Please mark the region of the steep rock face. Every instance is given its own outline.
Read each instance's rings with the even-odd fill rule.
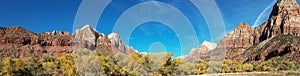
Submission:
[[[71,53],[77,49],[82,48],[86,48],[92,50],[96,50],[104,54],[112,54],[119,51],[125,53],[129,53],[134,51],[132,47],[130,47],[123,43],[118,34],[116,33],[111,33],[110,35],[106,36],[103,34],[96,31],[88,25],[87,25],[83,27],[83,28],[76,31],[75,35],[70,35],[70,33],[65,31],[65,32],[60,31],[46,32],[38,34],[33,33],[24,29],[20,27],[14,27],[8,28],[0,27],[0,57],[26,57],[30,56],[37,57],[41,57],[45,54],[55,55],[59,56],[67,53]]]
[[[97,41],[96,50],[100,52],[104,55],[108,55],[114,53],[112,52],[116,52],[113,50],[113,47],[111,43],[111,42],[107,36],[103,36],[103,37],[97,39]]]
[[[112,46],[115,48],[117,48],[115,49],[125,53],[129,53],[133,51],[132,47],[130,47],[124,44],[120,38],[120,36],[116,33],[112,33],[107,36],[110,41]]]
[[[72,52],[72,48],[70,47],[68,47],[72,45],[72,38],[68,32],[47,33],[45,33],[35,34],[20,27],[16,27],[6,28],[1,27],[0,30],[0,55],[2,57],[7,57],[5,56],[14,57],[28,57],[26,56],[40,57],[44,54],[46,53],[53,54],[66,53],[70,53]],[[65,48],[69,48],[71,49],[63,49]],[[60,47],[64,47],[64,48],[60,48]],[[55,47],[57,48],[52,48]]]
[[[298,57],[298,55],[297,54],[293,54],[293,52],[287,50],[289,50],[298,51],[297,47],[299,47],[297,43],[291,42],[292,39],[281,39],[284,38],[291,38],[295,37],[300,36],[299,32],[300,30],[300,9],[299,4],[295,1],[297,0],[278,0],[276,4],[275,4],[271,13],[268,20],[259,26],[254,28],[250,28],[246,23],[239,23],[237,27],[237,28],[225,35],[223,39],[221,39],[218,45],[218,49],[226,48],[226,57],[230,59],[232,58],[236,60],[245,61],[262,61],[272,59],[284,59],[300,61],[296,59],[294,57],[284,58],[285,54],[293,55],[294,56]],[[284,45],[283,46],[284,42],[288,42],[284,44],[288,44],[290,45]],[[290,37],[285,37],[285,35],[292,36]],[[267,45],[269,46],[264,46]],[[274,39],[275,36],[275,40]]]
[[[262,41],[268,38],[273,37],[278,35],[282,35],[291,34],[297,36],[299,36],[300,28],[300,8],[296,0],[278,0],[278,1],[273,8],[273,9],[269,17],[269,20],[264,23],[264,24],[259,27],[263,29],[262,34],[260,37],[260,41]]]
[[[107,36],[110,41],[112,46],[122,51],[123,53],[126,49],[126,48],[122,41],[120,39],[119,35],[116,33],[112,33]]]
[[[267,39],[278,35],[282,35],[291,34],[296,36],[300,36],[299,35],[298,31],[300,31],[300,8],[296,0],[278,0],[278,1],[273,8],[272,12],[270,15],[269,19],[261,25],[253,29],[247,24],[245,23],[239,23],[237,27],[237,28],[230,32],[226,35],[224,37],[219,43],[221,45],[217,46],[220,48],[225,47],[236,48],[240,47],[243,48],[247,48],[251,46],[259,43]],[[222,46],[221,44],[225,45],[227,46]]]
[[[230,47],[231,48],[246,48],[252,46],[254,43],[254,38],[252,34],[253,33],[253,29],[246,23],[239,23],[237,27],[237,28],[234,29],[234,30],[230,32],[226,35],[225,36],[219,43],[220,44],[226,45],[224,46],[219,45],[218,48]]]
[[[225,35],[223,39],[219,41],[218,46],[217,48],[220,49],[224,49],[228,50],[226,52],[226,57],[230,57],[239,55],[243,53],[244,53],[245,50],[258,42],[257,40],[258,40],[256,36],[260,36],[256,34],[255,30],[250,27],[247,23],[239,23],[237,27],[238,28],[236,28],[232,31],[230,32],[226,35]]]
[[[100,33],[95,31],[90,25],[86,25],[80,29],[77,29],[75,33],[75,39],[84,40],[85,40],[92,44],[92,45],[96,45],[96,40],[97,42],[98,37],[102,37],[102,33],[101,35]]]
[[[10,43],[19,45],[23,45],[30,44],[32,40],[30,39],[36,39],[38,36],[35,34],[24,29],[20,27],[13,27],[9,28],[1,28],[0,31],[1,29],[0,34],[0,38],[1,42],[0,42],[1,44]]]
[[[32,43],[37,44],[41,44],[43,46],[71,46],[72,44],[72,38],[68,32],[61,32],[56,34],[50,33],[42,33],[38,34],[38,38],[37,41],[35,40],[34,39]]]
[[[120,39],[119,35],[116,33],[112,33],[108,35],[108,38],[113,46],[120,49],[124,49],[125,47],[123,43]]]

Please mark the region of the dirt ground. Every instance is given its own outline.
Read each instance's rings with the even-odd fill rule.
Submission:
[[[249,72],[235,73],[224,73],[210,74],[205,74],[200,76],[300,76],[300,71],[279,71],[277,72]]]

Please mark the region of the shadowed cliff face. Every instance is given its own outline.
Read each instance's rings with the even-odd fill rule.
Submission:
[[[260,27],[262,31],[260,38],[260,41],[262,41],[268,38],[273,37],[278,35],[282,35],[291,34],[297,36],[299,36],[300,35],[298,32],[300,29],[300,17],[299,12],[300,14],[300,8],[296,0],[279,0],[275,5],[269,17],[269,20],[267,21]]]
[[[219,44],[224,44],[221,42],[223,42],[227,45],[225,46],[218,46],[221,47],[231,47],[235,48],[239,47],[243,48],[247,48],[250,46],[254,45],[267,39],[278,35],[284,35],[291,34],[297,36],[299,36],[300,34],[298,32],[300,29],[300,14],[299,16],[300,9],[298,3],[297,4],[295,0],[279,0],[274,6],[271,14],[268,20],[259,26],[255,28],[250,28],[250,26],[246,23],[239,23],[237,27],[237,28],[230,32],[221,40]]]
[[[218,48],[227,48],[227,52],[226,54],[227,58],[234,58],[238,60],[244,61],[248,60],[249,61],[254,61],[256,60],[261,61],[271,59],[282,55],[292,53],[287,51],[289,49],[282,49],[284,48],[295,47],[299,47],[298,43],[294,43],[291,45],[284,45],[276,43],[285,40],[280,36],[286,35],[298,37],[300,34],[297,32],[300,31],[300,8],[296,0],[278,0],[278,1],[273,7],[273,9],[270,15],[268,20],[259,26],[255,28],[251,28],[245,23],[240,23],[236,29],[232,31],[228,34],[221,40],[220,40]],[[273,46],[277,46],[282,48],[272,49],[263,49],[263,50],[260,48],[266,48],[271,47]],[[277,50],[284,51],[284,53],[280,52],[278,56],[279,52],[273,52]],[[270,43],[270,46],[262,46],[264,45],[268,45],[265,43]],[[258,59],[253,59],[256,57],[252,57],[257,55]],[[273,39],[272,38],[276,37],[279,36],[279,38]],[[251,57],[248,52],[252,52]],[[295,51],[299,51],[296,49],[292,50]],[[282,59],[287,59],[283,57],[282,57]],[[273,42],[273,41],[277,41],[278,42]],[[288,41],[285,42],[289,42],[289,39]],[[247,54],[244,53],[247,52]],[[288,37],[283,37],[286,38]],[[280,40],[275,40],[278,39]],[[260,52],[263,51],[265,52]]]

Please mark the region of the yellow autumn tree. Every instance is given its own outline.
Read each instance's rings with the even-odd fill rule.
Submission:
[[[8,57],[4,59],[3,62],[3,69],[2,67],[3,74],[5,74],[7,76],[12,76],[13,74],[13,70],[14,68],[12,58]]]
[[[78,75],[76,66],[74,62],[74,58],[72,54],[66,54],[62,56],[57,59],[57,61],[58,61],[60,65],[60,69],[63,75],[71,76],[74,75]]]

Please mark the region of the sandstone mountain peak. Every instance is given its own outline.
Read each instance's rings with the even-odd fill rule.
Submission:
[[[119,34],[113,32],[106,36],[104,34],[97,31],[89,25],[86,25],[84,26],[80,29],[76,30],[75,35],[75,39],[85,40],[92,44],[92,47],[91,48],[104,45],[110,47],[109,49],[113,50],[117,50],[122,52],[124,53],[128,53],[133,51],[135,50],[131,48],[133,47],[130,47],[124,44],[120,38]]]
[[[20,31],[24,32],[27,31],[25,32],[30,32],[25,29],[21,27],[17,26],[12,26],[14,27],[7,28],[5,29],[12,31],[17,31],[22,32]],[[31,31],[31,33],[32,33],[32,32]]]
[[[247,23],[242,23],[242,22],[238,24],[237,28],[230,32],[221,40],[220,41],[218,47],[229,47],[234,48],[232,47],[239,48],[237,47],[247,48],[258,43],[263,41],[269,38],[279,35],[293,34],[294,35],[299,36],[298,30],[300,30],[300,8],[296,1],[297,0],[278,0],[278,1],[273,7],[272,13],[270,15],[269,19],[265,22],[259,26],[255,28],[251,28]],[[221,45],[226,45],[224,46]]]
[[[81,30],[88,29],[94,29],[90,26],[92,25],[86,24],[88,25],[84,25],[81,29]]]
[[[240,22],[237,27],[236,29],[241,29],[245,28],[250,29],[251,28],[249,24],[248,23]]]
[[[183,60],[186,61],[194,61],[196,59],[203,57],[204,55],[208,55],[209,52],[217,47],[217,44],[212,42],[204,41],[203,41],[201,45],[197,48],[192,48],[188,54],[184,56],[182,56]]]
[[[217,46],[217,44],[212,42],[206,41],[206,40],[202,42],[204,43],[200,44],[206,47],[210,50],[212,50],[216,48]]]
[[[297,1],[295,0],[278,0],[277,4],[278,3],[297,3]]]
[[[120,35],[114,32],[112,34],[111,32],[108,36],[109,39],[115,38],[119,39],[117,38],[121,38],[118,36]]]
[[[79,29],[77,29],[74,35],[70,35],[69,32],[65,31],[64,32],[55,30],[52,32],[44,32],[37,34],[34,33],[22,28],[23,27],[11,27],[7,28],[3,27],[0,27],[0,57],[4,57],[8,56],[13,57],[29,57],[27,56],[42,57],[44,53],[45,54],[50,54],[59,56],[68,53],[72,53],[77,51],[76,49],[80,48],[84,48],[101,52],[109,54],[111,54],[114,52],[120,52],[128,54],[131,52],[138,52],[131,47],[124,44],[117,33],[112,33],[108,36],[112,39],[110,39],[102,33],[97,32],[97,31],[90,26],[88,25],[87,25]]]
[[[220,48],[233,47],[249,47],[254,44],[254,42],[253,44],[255,38],[253,36],[252,38],[252,33],[254,32],[252,28],[246,23],[239,23],[237,27],[238,28],[236,28],[232,31],[225,35],[225,37],[221,40],[220,41],[218,44],[219,49]]]
[[[120,38],[119,34],[118,34],[114,32],[112,33],[111,33],[107,36],[111,43],[111,45],[120,50],[121,52],[128,53],[135,50],[132,49],[132,47],[125,45],[121,39]]]
[[[93,45],[97,45],[95,43],[98,38],[101,34],[95,30],[89,25],[87,25],[83,26],[81,29],[77,29],[75,33],[75,39],[78,39],[85,40],[93,44]]]
[[[300,13],[295,11],[299,11],[299,6],[296,0],[278,0],[276,4],[274,6],[270,15],[270,19],[272,16],[282,15],[291,14],[296,14]]]
[[[9,28],[13,29],[24,29],[22,27],[18,26],[13,26]]]
[[[226,35],[229,35],[230,37],[230,35],[234,37],[239,37],[251,32],[252,32],[252,29],[249,25],[249,24],[241,22],[242,23],[237,24],[239,25],[233,30],[235,31],[228,32],[230,33]]]
[[[300,33],[300,7],[296,0],[278,0],[276,4],[274,5],[271,13],[268,20],[259,26],[255,28],[250,28],[249,24],[243,23],[239,23],[237,27],[237,28],[230,32],[222,39],[219,41],[217,49],[227,48],[226,49],[226,57],[229,58],[233,58],[235,57],[243,61],[245,61],[248,59],[248,61],[257,60],[271,59],[272,58],[265,55],[268,54],[268,51],[281,50],[281,52],[283,48],[295,47],[297,47],[296,43],[293,43],[293,46],[288,44],[292,43],[288,41],[285,41],[287,37],[294,38],[293,36],[300,36],[299,31]],[[282,47],[282,48],[271,48],[268,47],[272,46],[272,47],[279,45]],[[245,57],[249,57],[249,54],[253,54],[254,55],[249,58],[245,58]],[[263,48],[270,48],[265,50],[260,50]],[[263,53],[258,53],[256,52],[261,52],[263,51]],[[275,55],[271,55],[271,52],[270,55],[276,57]],[[241,58],[239,58],[235,56],[239,56]],[[273,41],[278,41],[276,42],[271,42]],[[285,36],[285,35],[289,35],[290,36]],[[269,46],[264,46],[264,45],[268,45]],[[243,57],[241,56],[239,55],[243,55]],[[251,50],[248,49],[253,49]]]
[[[82,30],[94,32],[96,35],[100,35],[100,32],[99,32],[94,28],[90,25],[88,24],[86,25],[85,25],[80,29],[76,29],[76,31],[79,30],[83,31]],[[102,34],[102,33],[101,32],[101,34]]]
[[[281,35],[291,34],[294,35],[299,36],[300,34],[298,33],[300,29],[300,7],[296,0],[279,0],[274,6],[268,20],[259,27],[259,32],[261,29],[262,35],[261,33],[260,41],[262,41],[274,36]]]

